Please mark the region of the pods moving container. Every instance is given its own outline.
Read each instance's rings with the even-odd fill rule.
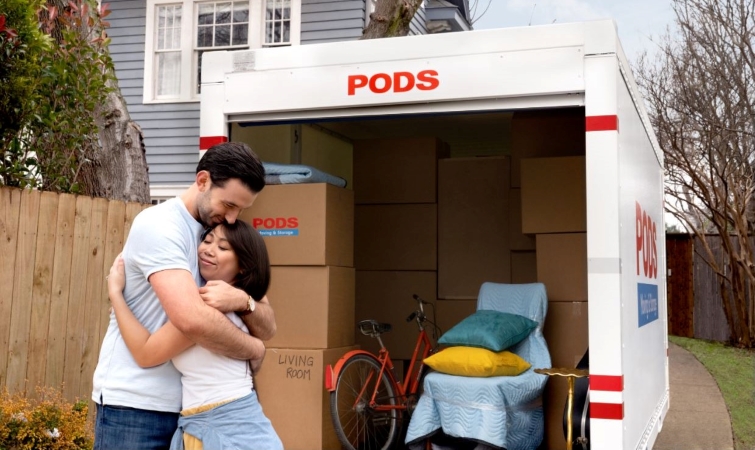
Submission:
[[[614,21],[603,21],[238,51],[207,52],[203,57],[201,96],[200,151],[230,139],[246,141],[267,161],[310,165],[345,179],[355,192],[356,210],[354,257],[357,282],[356,310],[360,311],[360,284],[378,290],[387,283],[367,283],[373,279],[409,279],[421,275],[431,282],[424,295],[442,311],[473,311],[478,281],[473,270],[457,285],[444,274],[458,272],[444,262],[496,271],[484,276],[499,282],[543,281],[550,297],[545,329],[554,366],[574,367],[589,346],[591,448],[595,450],[645,449],[653,446],[669,406],[663,205],[663,159],[618,38]],[[545,394],[548,449],[562,447],[563,380],[551,380]],[[405,253],[395,265],[387,254],[379,266],[359,266],[367,257],[359,242],[376,243],[366,234],[373,229],[386,252],[395,246]],[[393,299],[372,291],[372,300],[389,302],[382,309],[402,318],[413,309],[410,296]],[[484,176],[475,176],[475,158],[491,157]],[[416,256],[421,266],[398,266]],[[286,308],[285,299],[271,299],[276,308]],[[361,217],[373,211],[386,211],[367,221]],[[466,241],[470,245],[448,245],[448,239]],[[451,325],[459,318],[449,316],[438,320]],[[497,185],[491,191],[478,184],[483,181]],[[389,180],[384,187],[364,185]],[[487,208],[496,208],[493,215],[483,214]],[[385,178],[369,170],[386,171]]]

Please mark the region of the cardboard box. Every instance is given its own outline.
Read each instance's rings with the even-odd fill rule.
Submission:
[[[289,348],[330,348],[354,345],[355,269],[332,266],[273,266],[272,271],[272,281],[268,295],[275,311],[277,330],[276,334],[266,345],[270,347]]]
[[[437,203],[437,159],[449,156],[449,146],[434,137],[420,138],[355,140],[353,144],[355,200],[357,204],[400,203]]]
[[[588,301],[587,286],[587,246],[585,233],[569,233],[567,234],[543,234],[537,235],[537,281],[544,283],[549,301]]]
[[[476,312],[477,303],[477,299],[469,299],[465,300],[438,300],[437,305],[437,321],[442,333],[446,332],[467,317]]]
[[[325,367],[329,364],[334,364],[348,351],[357,348],[353,346],[330,349],[311,350],[268,348],[262,367],[255,377],[255,385],[263,411],[269,419],[282,441],[284,448],[288,450],[325,450],[340,449],[341,445],[335,433],[330,415],[330,393],[325,389],[324,382]]]
[[[359,270],[404,270],[437,271],[437,204],[397,204],[395,205],[359,205],[355,207],[355,267]]]
[[[558,158],[545,158],[525,159],[521,161],[522,232],[526,234],[576,232],[586,232],[586,173],[584,157],[560,157]]]
[[[588,346],[588,302],[549,302],[546,319],[543,329],[543,333],[547,343],[553,367],[574,368],[587,350]]]
[[[354,208],[352,191],[324,183],[309,184],[269,185],[261,192],[252,207],[241,214],[240,218],[252,224],[264,237],[272,265],[324,265],[353,267],[354,257],[353,237],[354,233]]]
[[[549,157],[556,156],[576,156],[585,155],[586,144],[585,133],[585,108],[565,108],[559,109],[524,111],[518,111],[512,116],[511,131],[511,150],[512,162],[511,187],[521,187],[520,168],[520,161],[524,158]]]
[[[547,315],[543,331],[549,350],[552,362],[552,367],[575,368],[588,348],[588,302],[549,302]],[[563,413],[566,402],[568,389],[566,379],[559,377],[549,377],[544,394],[544,407],[546,430],[546,449],[565,449],[565,443],[562,422]]]
[[[537,276],[537,259],[536,252],[532,251],[517,252],[511,251],[511,283],[516,284],[534,283],[538,281]]]
[[[509,217],[509,185],[510,161],[508,157],[482,157],[478,158],[452,158],[439,161],[438,238],[438,296],[442,299],[475,299],[483,282],[510,282]]]
[[[416,322],[406,322],[406,318],[418,307],[413,294],[417,295],[434,306],[425,305],[425,311],[431,318],[433,309],[437,304],[436,296],[437,282],[436,272],[410,271],[356,271],[356,322],[367,319],[377,320],[378,322],[389,323],[393,326],[392,331],[382,334],[381,338],[390,352],[392,359],[411,359],[419,332]],[[361,348],[374,352],[379,351],[379,345],[376,339],[363,335],[355,326],[354,331],[357,343]]]
[[[521,188],[511,189],[509,192],[509,246],[512,251],[518,251],[535,250],[536,246],[535,240],[535,236],[531,234],[524,234],[522,231],[522,209]]]

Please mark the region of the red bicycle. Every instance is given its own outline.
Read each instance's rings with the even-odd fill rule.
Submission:
[[[435,350],[425,329],[426,322],[432,325],[434,337],[438,336],[439,332],[434,322],[427,319],[423,305],[431,304],[414,295],[418,308],[407,318],[407,322],[416,321],[419,333],[410,364],[403,383],[398,383],[391,357],[380,336],[392,329],[391,324],[381,323],[374,320],[363,320],[357,324],[362,333],[378,340],[380,347],[379,355],[363,350],[354,350],[347,353],[333,366],[327,366],[325,379],[326,389],[330,392],[331,416],[336,433],[344,448],[350,450],[390,449],[400,434],[404,415],[412,413],[420,394],[425,367],[422,361]]]

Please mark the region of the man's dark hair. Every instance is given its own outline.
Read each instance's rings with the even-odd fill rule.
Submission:
[[[222,188],[229,179],[237,179],[244,185],[257,194],[265,187],[265,172],[260,158],[246,144],[239,142],[225,142],[214,146],[207,150],[197,165],[196,172],[204,170],[209,172],[212,183]]]
[[[223,223],[222,225],[225,237],[236,255],[238,261],[239,273],[233,281],[233,285],[251,295],[254,300],[259,301],[265,296],[269,287],[271,276],[271,268],[265,243],[260,233],[248,223],[238,219],[234,224]],[[208,233],[211,229],[204,233]]]

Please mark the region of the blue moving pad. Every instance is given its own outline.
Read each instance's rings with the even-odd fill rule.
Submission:
[[[535,374],[534,368],[551,368],[551,360],[542,331],[547,309],[547,299],[544,285],[540,283],[512,285],[508,284],[484,283],[481,288],[477,305],[477,310],[493,310],[522,315],[539,323],[538,327],[523,341],[509,349],[530,363],[532,367],[521,375],[483,378],[456,376],[434,372],[428,373],[424,380],[424,391],[410,420],[405,443],[412,446],[441,429],[446,435],[474,440],[496,447],[512,450],[534,450],[541,444],[544,434],[544,415],[542,405],[542,395],[547,379],[546,375]]]
[[[305,165],[281,164],[263,162],[265,173],[265,180],[266,184],[287,184],[310,183],[326,183],[341,187],[346,187],[346,180],[326,173]]]

